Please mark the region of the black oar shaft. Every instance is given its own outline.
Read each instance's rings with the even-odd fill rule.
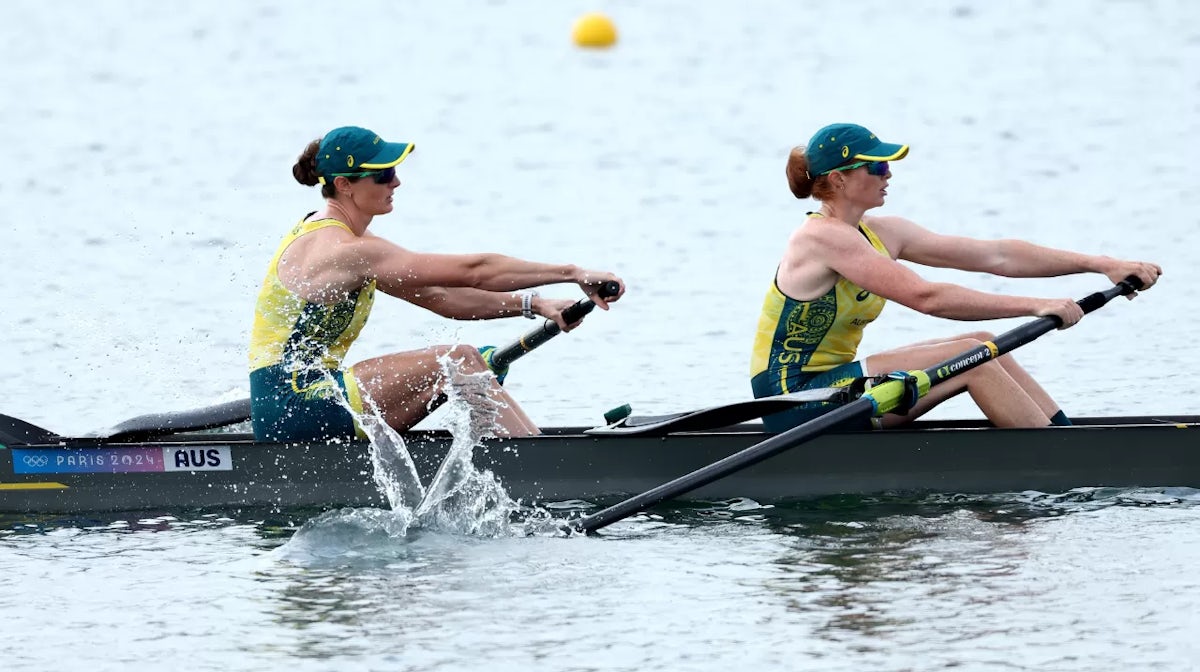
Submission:
[[[684,494],[816,438],[840,423],[890,411],[896,408],[904,390],[904,381],[886,381],[873,388],[857,400],[672,481],[573,522],[569,526],[576,531],[592,532],[662,502]],[[992,341],[919,372],[926,380],[919,394],[924,395],[930,387],[965,372],[1031,341],[1061,325],[1060,318],[1048,316],[1039,318],[1001,335]],[[1116,296],[1132,293],[1141,286],[1141,282],[1133,276],[1109,289],[1092,294],[1077,302],[1085,314],[1094,311]]]
[[[507,368],[512,362],[546,342],[562,331],[553,320],[546,319],[542,325],[528,332],[515,342],[492,353],[491,360],[493,370],[501,370]],[[562,315],[565,322],[569,325],[581,319],[593,310],[596,304],[590,299],[582,299],[563,311]],[[616,296],[620,290],[620,285],[613,280],[604,284],[598,291],[599,296],[606,299]]]
[[[874,405],[870,399],[863,397],[801,425],[767,439],[751,447],[724,458],[707,466],[574,522],[571,526],[577,531],[591,532],[616,522],[657,504],[699,488],[735,472],[742,470],[818,436],[839,423],[861,417],[869,417],[874,411]]]

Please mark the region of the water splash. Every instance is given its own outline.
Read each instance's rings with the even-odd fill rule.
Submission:
[[[520,506],[510,498],[491,470],[478,471],[473,462],[474,449],[486,439],[495,437],[501,402],[494,397],[491,373],[463,373],[460,360],[444,355],[438,359],[446,381],[444,410],[453,443],[428,489],[424,487],[411,454],[402,436],[388,425],[364,390],[364,413],[353,410],[330,375],[331,389],[338,390],[338,402],[352,414],[368,438],[374,481],[388,503],[389,509],[345,509],[326,512],[307,521],[279,551],[279,557],[306,564],[331,560],[365,562],[387,561],[403,553],[417,529],[454,534],[491,537],[516,535],[511,520]]]
[[[357,417],[357,422],[367,436],[370,446],[370,458],[373,469],[373,479],[381,493],[385,496],[391,509],[397,511],[413,511],[424,498],[426,494],[412,458],[402,437],[379,416],[377,412],[370,408]]]
[[[380,415],[366,390],[359,390],[365,403],[361,414],[352,407],[329,371],[322,370],[330,389],[334,391],[336,401],[351,415],[367,437],[370,447],[370,458],[373,469],[373,479],[393,511],[411,512],[425,496],[425,491],[413,460],[402,437]]]
[[[503,403],[493,396],[493,376],[488,372],[469,373],[461,371],[460,362],[446,355],[439,360],[447,381],[445,406],[449,430],[453,438],[451,446],[415,513],[421,524],[436,529],[474,535],[497,536],[510,534],[509,520],[518,507],[490,470],[478,470],[473,463],[473,451],[486,439],[496,437],[497,419]]]

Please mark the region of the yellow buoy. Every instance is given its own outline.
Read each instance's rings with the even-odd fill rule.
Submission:
[[[616,28],[612,21],[602,13],[588,13],[581,17],[575,22],[572,33],[575,44],[581,47],[592,48],[606,48],[612,46],[617,40]]]

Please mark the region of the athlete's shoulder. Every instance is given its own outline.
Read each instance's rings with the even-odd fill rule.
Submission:
[[[329,217],[312,217],[316,213],[311,213],[300,221],[290,230],[290,235],[295,236],[320,232],[328,236],[331,232],[354,236],[353,232],[347,224],[337,219]]]
[[[848,228],[839,220],[828,218],[816,213],[809,213],[808,217],[798,226],[793,231],[790,237],[794,240],[811,239],[822,239],[832,235],[836,235],[842,229]]]
[[[858,232],[858,228],[841,220],[819,217],[813,217],[795,232],[792,240],[792,244],[812,249],[823,250],[840,253],[849,248],[856,248],[866,242],[862,235]]]
[[[885,230],[899,230],[916,226],[914,222],[901,216],[891,215],[872,215],[863,217],[863,224],[869,228],[876,231]]]

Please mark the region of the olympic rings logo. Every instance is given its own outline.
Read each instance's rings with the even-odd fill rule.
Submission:
[[[23,457],[23,461],[26,466],[35,468],[48,466],[49,460],[45,455],[28,455]]]

